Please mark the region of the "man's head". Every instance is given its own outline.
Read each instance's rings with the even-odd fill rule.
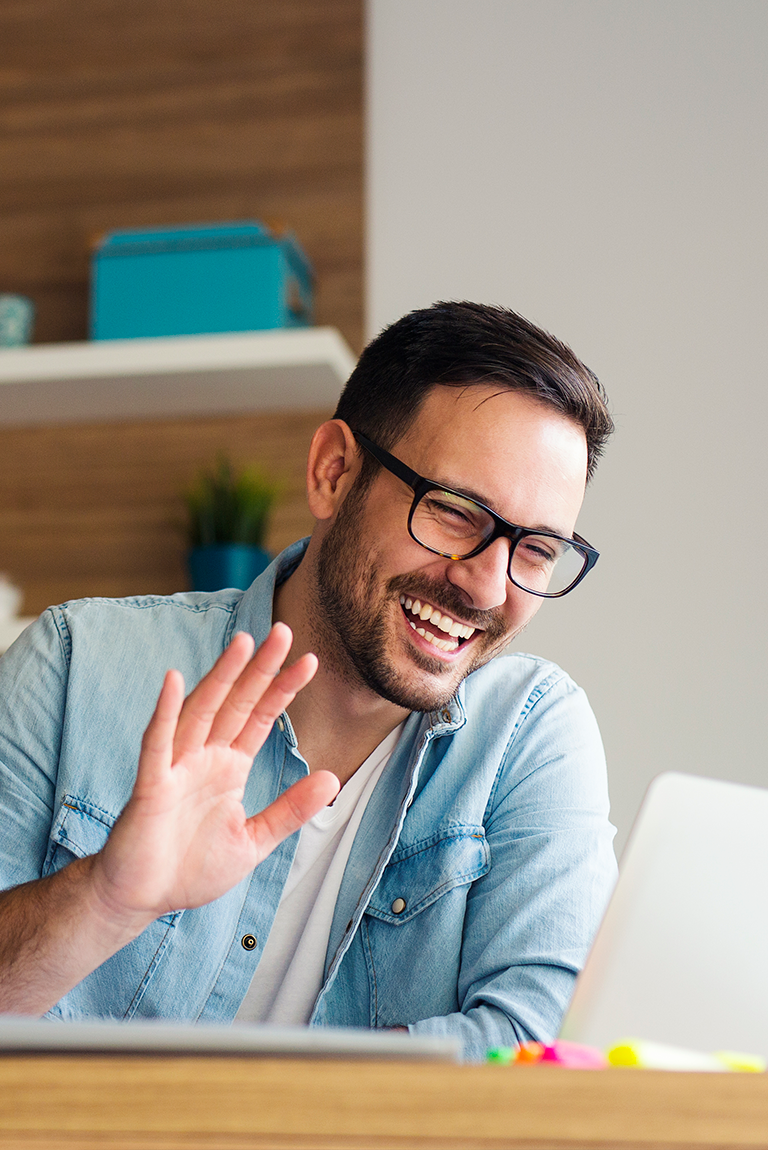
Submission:
[[[430,389],[437,384],[459,387],[487,383],[524,392],[573,420],[584,430],[588,453],[587,480],[591,478],[613,427],[604,391],[597,378],[565,344],[509,309],[468,302],[447,302],[410,313],[388,327],[365,348],[342,393],[334,416],[387,450],[407,432]],[[362,482],[367,482],[378,466],[368,457],[363,463]]]
[[[466,304],[442,304],[406,317],[383,333],[364,353],[340,401],[334,418],[316,432],[309,460],[309,499],[318,524],[307,554],[307,568],[313,570],[313,623],[321,662],[347,680],[410,710],[430,710],[449,700],[461,680],[501,650],[532,618],[543,600],[510,579],[511,539],[502,535],[458,562],[448,551],[437,554],[407,528],[416,493],[410,485],[359,445],[354,433],[361,433],[411,472],[489,508],[498,522],[572,539],[588,476],[612,426],[600,385],[569,349],[514,314],[497,308]]]

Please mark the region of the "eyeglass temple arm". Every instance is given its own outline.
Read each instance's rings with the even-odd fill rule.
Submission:
[[[355,438],[361,446],[383,466],[415,491],[417,484],[421,481],[422,477],[386,451],[380,448],[361,433],[353,432]]]

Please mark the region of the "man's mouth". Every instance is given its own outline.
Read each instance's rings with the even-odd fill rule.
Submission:
[[[401,594],[399,598],[407,621],[412,628],[421,636],[436,647],[446,652],[454,652],[475,633],[476,628],[464,624],[429,603]]]

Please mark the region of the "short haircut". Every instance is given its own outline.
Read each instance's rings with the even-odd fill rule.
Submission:
[[[429,390],[436,385],[458,386],[496,384],[526,393],[569,418],[584,429],[588,452],[587,480],[591,479],[599,458],[614,427],[603,388],[596,376],[560,341],[509,309],[465,301],[440,303],[412,312],[383,330],[363,352],[340,397],[334,417],[345,421],[353,431],[361,432],[384,449],[389,451],[410,428]],[[360,479],[365,487],[380,466],[365,452]]]

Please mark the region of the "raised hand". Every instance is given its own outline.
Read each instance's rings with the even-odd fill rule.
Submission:
[[[288,627],[278,622],[254,656],[252,637],[241,632],[185,701],[183,677],[175,670],[167,673],[154,715],[144,735],[135,788],[104,849],[94,858],[93,891],[112,920],[148,922],[167,912],[203,905],[231,889],[281,841],[334,799],[340,784],[331,772],[319,771],[299,781],[265,810],[247,819],[241,802],[253,758],[263,744],[274,721],[312,677],[318,665],[314,655],[305,655],[292,666],[280,671],[293,639]]]

